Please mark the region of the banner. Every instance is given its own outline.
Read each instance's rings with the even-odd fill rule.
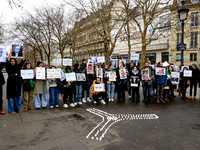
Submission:
[[[76,77],[75,73],[68,73],[64,74],[66,75],[66,81],[76,81]]]
[[[63,59],[63,66],[72,66],[72,59]]]
[[[174,84],[179,84],[179,80],[180,74],[179,72],[171,72],[171,77],[172,75],[171,79],[171,83]]]
[[[97,92],[103,92],[104,88],[104,84],[94,84],[94,91]]]
[[[21,75],[22,79],[33,79],[34,77],[34,70],[21,70]]]
[[[139,60],[139,54],[131,54],[131,60]]]
[[[36,73],[36,79],[39,80],[44,80],[45,78],[45,68],[43,67],[35,67],[37,68]]]
[[[61,78],[61,71],[63,70],[59,69],[47,69],[47,79],[60,78]]]

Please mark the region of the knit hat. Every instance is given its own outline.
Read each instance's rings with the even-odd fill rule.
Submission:
[[[197,68],[197,65],[195,63],[191,64]]]

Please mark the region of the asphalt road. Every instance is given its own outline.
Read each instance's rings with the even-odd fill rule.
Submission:
[[[26,149],[35,150],[52,150],[96,150],[151,150],[200,150],[200,104],[199,100],[188,100],[184,101],[178,96],[166,104],[154,104],[133,103],[128,100],[125,102],[110,102],[105,105],[100,104],[96,105],[92,103],[88,103],[72,108],[65,109],[61,107],[64,102],[60,101],[60,108],[34,110],[26,112],[23,111],[23,105],[20,113],[13,115],[7,114],[3,116],[0,116],[0,150],[22,150]],[[4,111],[7,111],[7,100],[4,100]],[[137,114],[146,114],[147,117],[142,116]],[[158,116],[157,120],[155,116],[148,114],[154,114]]]

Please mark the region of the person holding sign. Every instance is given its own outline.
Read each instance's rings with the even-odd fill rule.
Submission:
[[[47,90],[46,83],[46,78],[38,80],[37,81],[35,76],[34,80],[35,79],[34,93],[35,103],[35,107],[36,109],[40,109],[41,105],[42,102],[42,108],[46,108],[47,106],[47,101],[46,94]],[[37,66],[34,71],[35,71],[35,74],[37,74],[37,68],[43,68],[43,63],[42,61],[38,61],[37,64]],[[40,99],[41,97],[41,101],[40,103]],[[44,74],[43,76],[45,76]]]
[[[93,84],[92,84],[90,93],[93,95],[94,103],[95,104],[99,103],[98,102],[98,98],[102,97],[101,103],[104,104],[106,104],[104,100],[104,99],[106,96],[106,90],[104,89],[100,89],[96,91],[95,90],[94,88],[95,84],[103,84],[100,82],[100,78],[98,76],[97,79],[93,81]],[[101,88],[101,86],[98,87]]]
[[[189,68],[185,67],[183,68],[183,72],[180,73],[180,77],[179,81],[180,79],[179,88],[179,92],[183,93],[182,94],[182,99],[184,100],[189,99],[186,97],[186,93],[188,86],[189,88],[190,82],[188,77],[184,77],[184,75],[183,75],[185,70],[189,70],[187,69]]]
[[[59,89],[58,84],[59,86],[60,79],[58,79],[52,78],[54,79],[49,79],[47,80],[49,84],[49,92],[50,96],[49,101],[49,106],[51,109],[55,107],[58,108],[59,106]],[[56,68],[55,66],[51,66],[50,69],[56,69]]]
[[[34,86],[33,79],[24,79],[22,80],[23,86],[23,99],[24,111],[32,110],[35,108],[32,108],[33,96],[34,91],[32,90],[34,90]],[[28,62],[26,63],[25,64],[23,68],[25,70],[33,70],[31,65],[32,64]]]
[[[25,57],[24,51],[22,51],[23,55],[23,58],[19,64],[17,64],[17,60],[15,58],[11,58],[11,53],[14,51],[11,49],[9,54],[8,56],[8,60],[6,66],[6,72],[8,73],[7,86],[7,90],[8,108],[8,113],[13,114],[18,113],[20,112],[21,104],[21,90],[20,75],[20,71],[25,61]]]
[[[134,66],[132,70],[129,70],[132,72],[129,72],[130,80],[130,82],[131,83],[137,84],[137,87],[132,87],[131,84],[130,85],[130,88],[132,88],[132,102],[133,102],[135,101],[135,97],[136,95],[136,102],[140,102],[140,101],[139,97],[140,99],[139,91],[140,83],[140,79],[141,77],[139,68],[136,66]]]
[[[164,69],[163,64],[164,63],[160,62],[158,64],[159,67],[156,67],[155,70],[156,72],[156,68],[162,68],[159,70],[163,69],[162,70],[161,72],[160,70],[160,75],[156,74],[155,76],[155,80],[157,87],[156,91],[157,99],[157,103],[160,103],[160,100],[163,104],[164,103],[166,102],[162,99],[163,95],[164,86],[167,85],[167,74],[165,69],[164,71],[165,67]],[[164,76],[163,73],[163,72],[165,72]]]
[[[197,91],[197,84],[199,81],[199,69],[198,69],[196,64],[194,62],[192,65],[192,77],[188,78],[190,79],[190,94],[189,99],[193,98],[192,97],[192,92],[194,86],[194,99],[196,100],[197,99],[196,95]]]

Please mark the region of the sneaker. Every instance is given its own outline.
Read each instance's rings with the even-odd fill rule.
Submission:
[[[88,96],[87,98],[87,101],[90,102],[91,102],[91,100]]]
[[[114,101],[113,97],[112,99],[111,97],[111,101]]]
[[[79,105],[82,105],[82,102],[78,102]]]
[[[24,111],[28,111],[28,108],[24,108]]]
[[[50,109],[54,108],[52,107],[54,106],[50,106]]]
[[[68,105],[66,104],[63,105],[64,108],[68,108]]]
[[[129,96],[129,100],[130,99],[133,97]]]
[[[103,104],[105,104],[107,103],[103,100],[101,100],[102,105]]]
[[[195,95],[194,97],[195,101],[197,98]]]
[[[59,105],[54,106],[57,108],[59,108]]]
[[[70,107],[74,107],[76,106],[72,103],[71,102]]]
[[[111,101],[111,98],[109,98],[108,101]]]
[[[31,107],[29,108],[27,109],[29,110],[33,110],[35,109]]]
[[[95,102],[94,100],[94,104],[97,104],[96,100]]]
[[[189,96],[189,99],[192,99],[192,96]]]
[[[74,105],[75,107],[77,104],[77,102],[75,102]]]
[[[82,102],[85,103],[86,103],[86,102],[85,98],[82,98]]]

